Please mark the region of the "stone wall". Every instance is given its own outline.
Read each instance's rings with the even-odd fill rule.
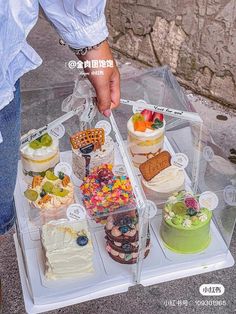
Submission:
[[[199,93],[236,108],[236,0],[107,0],[107,16],[112,47],[124,54],[152,66],[168,64],[181,83]]]

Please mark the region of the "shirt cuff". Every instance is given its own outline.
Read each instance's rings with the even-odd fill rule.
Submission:
[[[93,46],[101,42],[107,38],[108,36],[108,29],[106,23],[105,15],[102,15],[101,18],[94,23],[90,25],[85,26],[79,25],[78,26],[75,30],[70,32],[68,31],[64,31],[60,29],[60,35],[64,42],[68,44],[71,47],[77,49]]]

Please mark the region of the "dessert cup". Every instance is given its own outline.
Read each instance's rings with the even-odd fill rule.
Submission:
[[[128,133],[128,139],[127,143],[129,152],[134,165],[138,167],[144,162],[158,154],[163,149],[164,139],[165,124],[165,120],[163,120],[163,127],[156,129],[148,129],[144,132],[136,131],[134,130],[134,126],[132,120],[132,116],[127,123]]]

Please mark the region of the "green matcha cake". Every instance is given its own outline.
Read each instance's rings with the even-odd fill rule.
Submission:
[[[163,218],[160,232],[162,239],[167,247],[174,252],[183,254],[200,252],[207,248],[210,242],[210,223],[212,216],[212,212],[206,208],[201,207],[197,198],[188,192],[182,190],[181,192],[175,193],[168,199],[163,212]]]

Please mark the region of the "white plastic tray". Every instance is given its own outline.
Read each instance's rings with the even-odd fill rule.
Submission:
[[[26,309],[28,313],[38,313],[78,303],[105,296],[127,291],[129,287],[134,284],[133,276],[136,266],[124,265],[117,263],[110,258],[105,250],[104,232],[101,227],[93,228],[93,239],[95,255],[94,261],[96,273],[86,278],[75,280],[55,282],[55,283],[46,281],[43,273],[42,250],[39,238],[38,229],[28,220],[28,204],[23,195],[24,185],[21,175],[21,166],[19,162],[19,172],[15,194],[15,199],[19,228],[25,231],[20,243],[25,253],[25,261],[22,254],[16,234],[14,237],[23,292]],[[191,255],[181,255],[173,253],[164,247],[160,239],[158,231],[158,227],[160,223],[161,216],[157,215],[152,219],[150,232],[151,236],[151,250],[147,258],[143,261],[141,279],[140,283],[146,286],[161,282],[211,271],[232,266],[235,262],[213,222],[211,225],[211,232],[214,236],[214,240],[208,249],[202,253]],[[61,159],[70,163],[71,161],[71,152],[65,152],[61,154]],[[171,146],[166,139],[165,143],[166,149],[173,153]],[[115,164],[120,164],[119,154],[116,154]],[[186,174],[186,188],[189,188],[190,184],[189,179]],[[80,182],[73,182],[78,186]]]

